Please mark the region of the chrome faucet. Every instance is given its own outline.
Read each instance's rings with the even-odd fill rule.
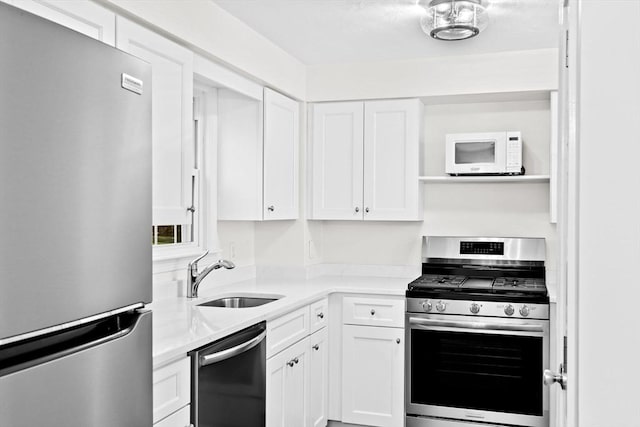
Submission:
[[[212,271],[220,268],[231,269],[236,268],[233,262],[226,260],[220,260],[206,267],[202,272],[198,273],[198,267],[197,263],[207,255],[209,252],[208,250],[203,254],[188,264],[188,277],[187,298],[198,298],[198,288],[202,280]]]

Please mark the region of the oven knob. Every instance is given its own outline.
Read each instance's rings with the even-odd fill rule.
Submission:
[[[446,304],[444,301],[440,301],[436,304],[436,308],[438,312],[444,312],[446,309]]]
[[[479,313],[480,309],[480,305],[476,303],[472,303],[470,307],[470,312],[474,314],[475,314]]]
[[[524,305],[519,309],[519,313],[524,317],[528,316],[530,314],[530,310],[528,306]]]
[[[427,301],[423,301],[422,304],[423,311],[428,312],[430,312],[432,309],[432,304],[430,301],[426,300]]]
[[[504,313],[509,316],[513,315],[514,313],[514,307],[510,304],[504,308]]]

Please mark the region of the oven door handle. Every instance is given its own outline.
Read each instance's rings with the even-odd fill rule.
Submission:
[[[460,328],[468,329],[493,330],[527,332],[544,332],[543,326],[538,324],[532,324],[528,323],[522,324],[506,324],[485,322],[469,321],[456,321],[450,320],[428,319],[413,317],[409,317],[409,323],[423,329],[430,329],[430,327],[437,327]]]

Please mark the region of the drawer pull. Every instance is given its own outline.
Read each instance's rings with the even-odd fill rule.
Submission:
[[[313,349],[317,351],[318,349],[319,351],[319,346],[320,345],[316,344],[312,346]]]
[[[291,360],[287,362],[287,364],[289,367],[293,367],[294,365],[294,360]]]
[[[325,318],[324,317],[324,314],[321,312],[317,314],[317,317],[321,319]]]
[[[370,313],[371,313],[372,316],[375,315],[375,309],[371,309]]]

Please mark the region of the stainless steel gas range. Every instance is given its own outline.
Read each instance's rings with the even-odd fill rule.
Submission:
[[[547,388],[543,384],[542,376],[549,363],[549,303],[545,279],[545,239],[530,238],[423,237],[423,275],[410,284],[407,291],[406,336],[406,427],[461,427],[516,426],[547,427],[549,423]]]

